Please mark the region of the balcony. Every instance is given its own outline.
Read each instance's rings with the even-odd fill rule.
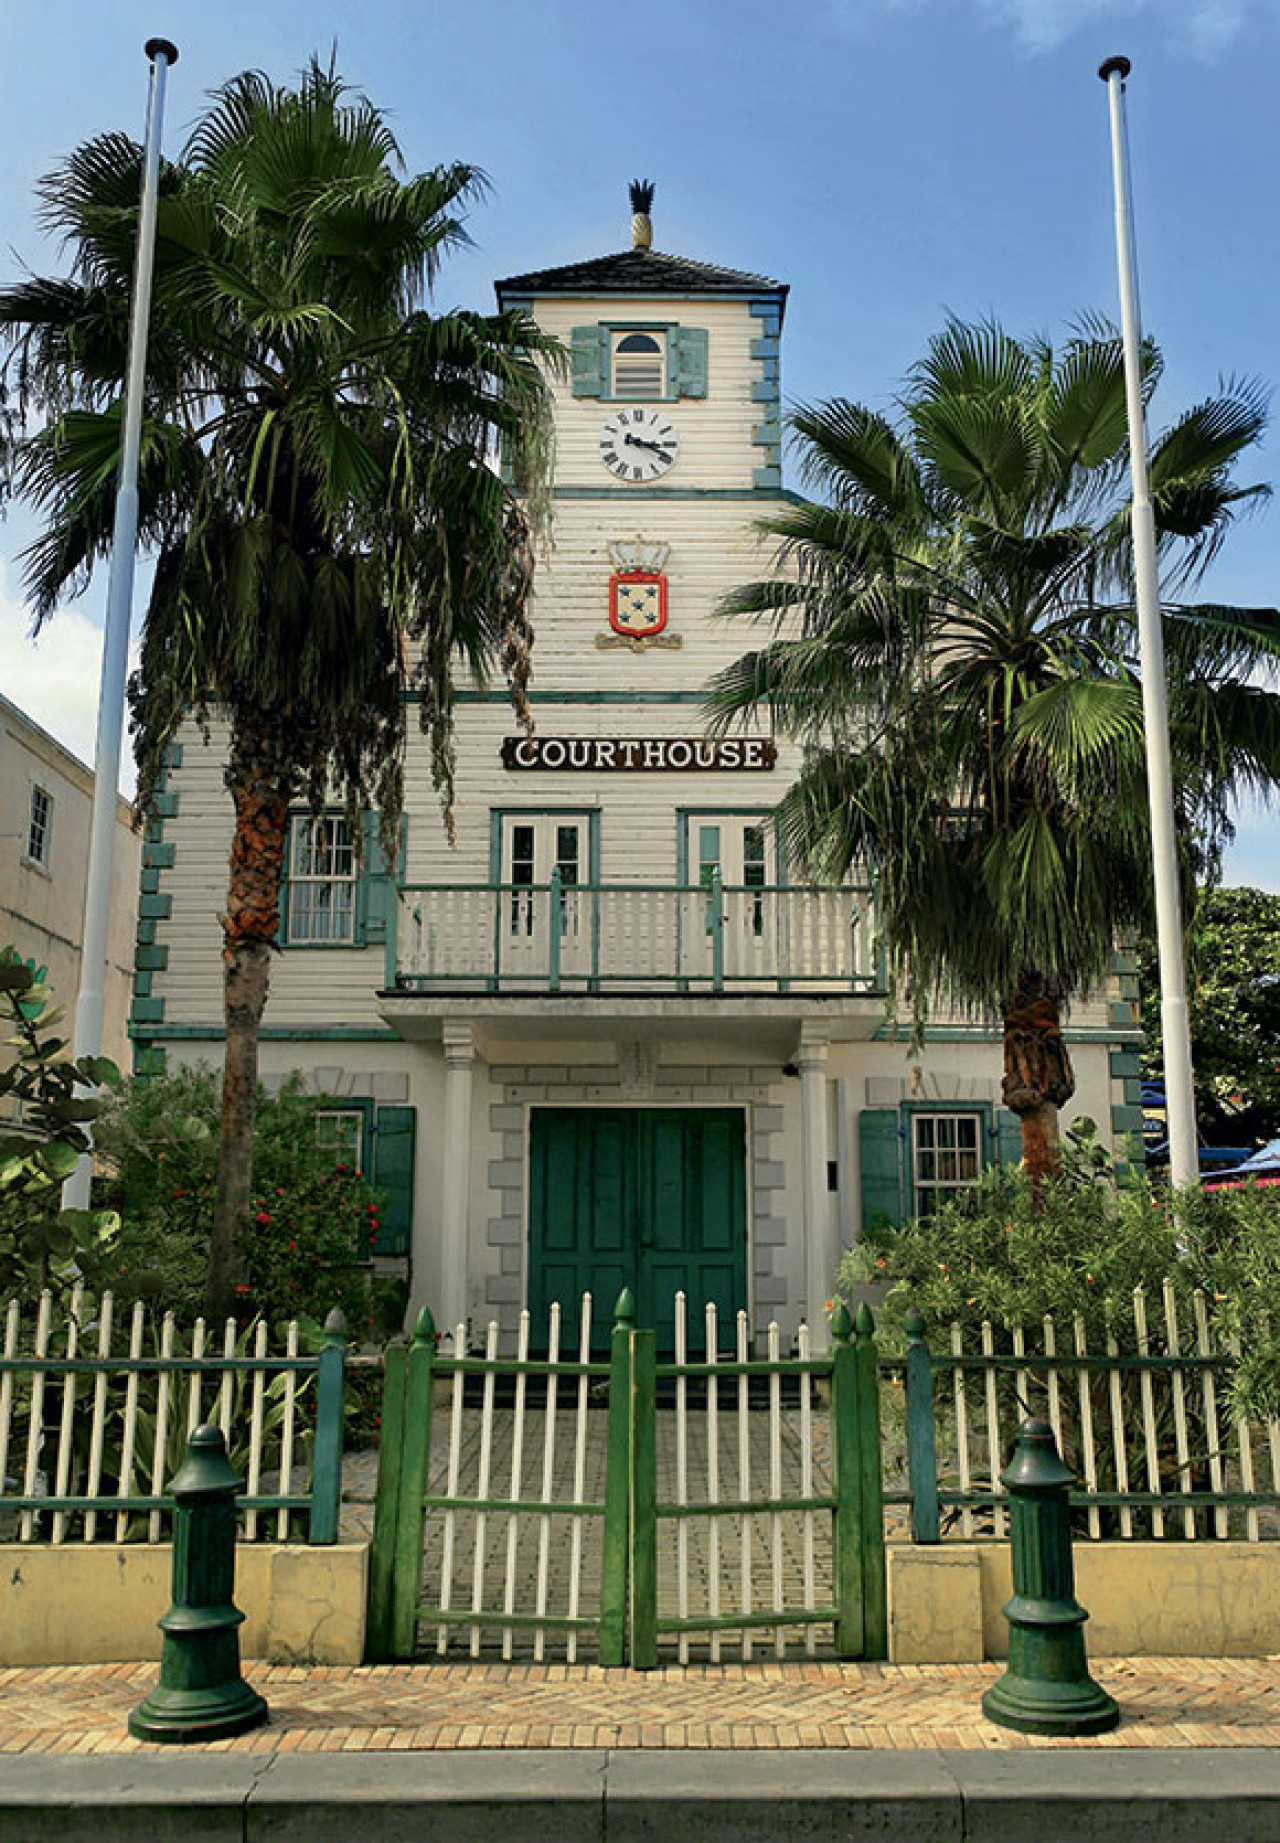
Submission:
[[[715,877],[694,885],[567,884],[554,874],[548,884],[412,884],[402,886],[392,906],[386,985],[396,995],[463,993],[546,995],[607,994],[870,994],[884,989],[876,945],[872,891],[867,887],[728,886]]]

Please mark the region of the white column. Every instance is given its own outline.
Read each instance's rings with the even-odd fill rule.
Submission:
[[[836,1256],[831,1231],[831,1209],[827,1185],[829,1152],[826,1080],[829,1034],[825,1026],[806,1022],[801,1028],[796,1060],[800,1074],[803,1171],[804,1295],[803,1312],[811,1327],[816,1348],[826,1348],[827,1325],[824,1305],[834,1284]]]
[[[443,1155],[443,1202],[441,1224],[441,1286],[437,1324],[448,1335],[458,1323],[467,1321],[469,1258],[473,1075],[475,1048],[471,1025],[447,1020],[443,1024],[445,1088]]]

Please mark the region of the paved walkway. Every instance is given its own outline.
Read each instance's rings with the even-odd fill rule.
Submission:
[[[1105,1748],[1280,1748],[1280,1677],[1276,1660],[1143,1659],[1098,1661],[1094,1675],[1119,1700],[1124,1720],[1115,1733],[1080,1742],[1031,1739],[988,1724],[979,1713],[980,1693],[1001,1674],[1001,1665],[908,1666],[813,1663],[704,1666],[643,1673],[590,1666],[461,1664],[306,1669],[252,1664],[245,1673],[272,1705],[271,1723],[256,1733],[182,1753],[227,1752],[256,1754],[506,1750],[787,1749],[1002,1750],[1083,1746]],[[0,1755],[172,1753],[127,1737],[126,1716],[157,1681],[154,1663],[0,1671]]]

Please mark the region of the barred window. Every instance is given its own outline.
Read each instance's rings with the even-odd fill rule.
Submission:
[[[347,818],[342,815],[298,815],[293,818],[292,826],[285,939],[291,944],[354,942],[356,899],[356,858]]]
[[[28,860],[45,868],[49,866],[53,809],[53,798],[47,790],[38,784],[33,784],[31,788],[30,810],[26,854]]]
[[[923,1217],[933,1214],[941,1204],[961,1190],[977,1183],[981,1169],[981,1119],[977,1113],[917,1113],[912,1115],[913,1181],[915,1215]]]

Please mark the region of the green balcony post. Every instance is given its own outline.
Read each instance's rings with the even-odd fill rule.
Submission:
[[[916,1306],[910,1306],[905,1317],[906,1344],[905,1387],[908,1472],[911,1495],[912,1538],[916,1543],[931,1544],[940,1541],[940,1514],[934,1410],[933,1369],[926,1340],[923,1317]]]
[[[882,1448],[877,1345],[873,1315],[865,1301],[857,1307],[854,1352],[857,1383],[857,1457],[860,1528],[859,1558],[862,1580],[863,1657],[873,1661],[887,1658],[887,1589],[882,1472]]]
[[[1010,1497],[1013,1595],[1003,1610],[1009,1625],[1009,1657],[1007,1673],[982,1696],[982,1708],[989,1720],[1020,1732],[1050,1736],[1098,1734],[1114,1728],[1120,1719],[1117,1703],[1089,1675],[1082,1627],[1088,1616],[1075,1597],[1069,1497],[1073,1475],[1060,1457],[1050,1425],[1032,1418],[1023,1423],[1012,1462],[1001,1477]]]
[[[858,1467],[857,1388],[856,1359],[852,1339],[852,1323],[846,1303],[838,1300],[830,1316],[832,1347],[831,1404],[831,1444],[835,1506],[833,1526],[833,1582],[837,1616],[834,1641],[838,1657],[854,1658],[862,1656],[864,1640],[863,1581],[860,1559],[861,1525]]]
[[[265,1700],[243,1680],[240,1672],[239,1629],[244,1617],[233,1602],[236,1547],[236,1497],[244,1487],[229,1461],[221,1428],[203,1424],[192,1433],[185,1462],[170,1484],[175,1504],[173,1524],[172,1605],[159,1622],[163,1637],[159,1684],[128,1718],[128,1730],[138,1740],[163,1743],[200,1743],[230,1738],[264,1723],[269,1713]]]
[[[558,865],[551,870],[549,889],[549,991],[558,993],[560,986],[562,931],[563,922],[562,909],[562,882],[560,870]]]
[[[346,1322],[341,1310],[333,1309],[325,1320],[322,1347],[318,1357],[316,1408],[313,1453],[309,1542],[315,1546],[337,1542],[340,1509],[343,1447],[343,1410]]]
[[[385,942],[384,980],[387,990],[394,990],[398,982],[398,933],[402,888],[393,881],[388,892],[388,911]]]
[[[615,1305],[615,1321],[611,1335],[600,1625],[600,1663],[607,1668],[621,1666],[625,1660],[628,1588],[628,1555],[630,1532],[630,1495],[631,1347],[635,1324],[635,1300],[629,1288],[624,1288]]]
[[[712,944],[713,989],[718,992],[723,990],[724,980],[724,898],[723,883],[719,864],[712,867],[710,895]]]

